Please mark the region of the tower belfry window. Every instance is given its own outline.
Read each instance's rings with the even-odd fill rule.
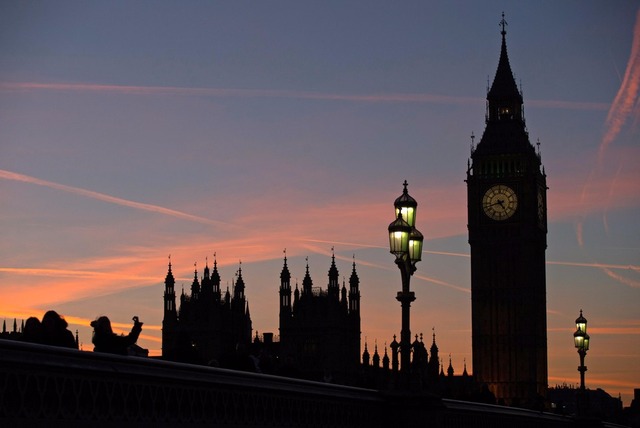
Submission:
[[[499,118],[500,120],[505,119],[512,119],[513,117],[512,110],[508,107],[500,107],[499,110]]]

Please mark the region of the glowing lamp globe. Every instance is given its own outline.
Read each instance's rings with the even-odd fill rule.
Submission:
[[[580,314],[576,321],[575,320],[577,331],[581,331],[585,335],[587,331],[587,320],[583,317],[582,310],[580,310]]]
[[[415,264],[416,262],[421,261],[423,242],[424,238],[421,232],[414,228],[413,228],[409,236],[409,241],[408,245],[409,257],[411,261]]]
[[[391,223],[388,228],[389,234],[390,252],[398,257],[400,257],[409,251],[409,239],[412,229],[410,225],[404,220],[402,214],[400,213],[394,222]]]
[[[407,189],[408,184],[406,180],[403,182],[404,187],[403,192],[401,196],[396,199],[394,203],[396,218],[401,214],[404,220],[408,223],[410,227],[414,227],[416,218],[417,203],[415,199],[410,196]]]
[[[574,342],[575,348],[579,349],[584,349],[585,333],[579,330],[577,330],[574,334]]]

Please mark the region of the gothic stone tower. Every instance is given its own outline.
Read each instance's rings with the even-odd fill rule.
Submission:
[[[360,300],[359,281],[354,261],[349,282],[349,291],[344,283],[341,288],[339,282],[339,273],[335,263],[335,255],[332,255],[331,265],[328,273],[329,281],[326,291],[313,285],[307,264],[301,293],[296,285],[292,300],[291,277],[285,256],[279,292],[280,298],[280,357],[284,365],[301,377],[316,380],[330,380],[337,383],[351,383],[358,370],[360,362]]]
[[[473,374],[478,382],[486,384],[501,403],[529,407],[546,394],[547,380],[546,294],[545,259],[547,226],[546,191],[546,177],[540,156],[530,143],[523,113],[523,98],[515,82],[507,56],[505,23],[503,15],[501,53],[495,78],[487,96],[486,128],[479,144],[472,149],[471,160],[467,173],[469,242],[471,253],[472,327]]]
[[[164,305],[164,315],[162,327],[162,357],[167,360],[206,364],[213,361],[223,364],[229,362],[239,345],[248,348],[251,343],[252,326],[241,267],[238,270],[232,293],[227,289],[223,296],[220,287],[220,277],[217,266],[217,262],[214,258],[214,265],[212,273],[207,264],[204,270],[204,274],[199,280],[197,270],[195,270],[190,294],[185,294],[183,289],[180,298],[180,308],[176,307],[175,280],[170,262],[165,280]]]

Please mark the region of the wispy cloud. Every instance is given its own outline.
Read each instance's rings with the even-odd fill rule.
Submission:
[[[634,108],[637,104],[640,91],[640,9],[636,17],[636,21],[634,29],[630,56],[622,83],[610,108],[605,124],[606,130],[601,143],[598,157],[600,163],[602,161],[605,151],[618,135],[629,118],[634,111]],[[636,115],[639,110],[635,109]]]
[[[640,335],[640,326],[630,327],[597,327],[589,326],[589,332],[595,335],[601,336],[608,335]],[[572,333],[576,329],[571,327],[567,328],[548,328],[548,332]]]
[[[49,91],[115,93],[126,95],[169,96],[196,96],[246,98],[276,98],[355,102],[368,103],[417,103],[459,105],[475,105],[482,104],[484,100],[479,98],[420,93],[349,94],[324,93],[308,91],[298,91],[262,89],[215,88],[193,87],[147,86],[117,85],[80,83],[10,82],[0,83],[0,91],[7,92],[44,90]],[[590,102],[579,102],[555,100],[530,100],[527,104],[533,107],[575,110],[607,110],[610,106],[606,103]]]
[[[133,280],[149,280],[153,281],[157,280],[157,277],[148,277],[136,275],[123,275],[122,273],[106,272],[82,270],[60,269],[23,267],[19,268],[15,267],[0,267],[0,272],[15,274],[20,275],[65,278],[91,279],[94,280],[99,279],[118,280],[122,281]]]
[[[598,202],[604,211],[602,215],[605,228],[607,227],[606,211],[611,207],[614,189],[620,190],[620,183],[618,178],[620,167],[614,168],[617,172],[614,178],[603,177],[602,165],[609,148],[618,136],[631,116],[635,116],[634,123],[640,120],[640,109],[638,105],[640,90],[640,9],[637,13],[632,38],[631,50],[624,77],[616,95],[610,107],[605,123],[605,130],[599,146],[596,165],[592,168],[587,179],[582,185],[580,204],[585,210],[590,196],[597,195]],[[585,216],[584,213],[576,224],[576,237],[579,245],[583,247],[583,220]],[[594,192],[594,188],[598,188],[600,183],[610,186],[606,190],[600,189]],[[606,204],[602,204],[603,195],[607,195]],[[637,178],[634,184],[637,188]],[[634,192],[625,194],[638,194]],[[621,281],[628,284],[627,280]],[[620,277],[616,280],[625,279]]]
[[[603,267],[602,269],[605,274],[611,278],[625,285],[635,288],[640,288],[640,282],[623,276],[616,273],[609,268]]]
[[[640,266],[630,265],[607,264],[603,263],[576,262],[551,261],[547,261],[547,264],[552,265],[559,265],[577,267],[587,267],[603,269],[614,269],[627,270],[640,271]]]
[[[109,195],[77,187],[70,186],[44,180],[34,177],[0,169],[0,178],[8,180],[17,181],[46,187],[106,202],[131,208],[165,215],[190,221],[217,226],[223,225],[230,226],[230,224],[220,221],[213,220],[155,205],[138,202],[116,197]]]

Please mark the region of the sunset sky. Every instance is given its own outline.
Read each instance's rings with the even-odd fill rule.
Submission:
[[[78,331],[84,350],[92,350],[90,320],[105,314],[124,332],[135,314],[145,323],[139,344],[159,355],[163,286],[170,254],[178,289],[189,289],[197,262],[198,273],[216,256],[224,288],[231,285],[240,262],[255,332],[277,332],[279,276],[285,247],[292,276],[302,282],[307,256],[314,285],[326,288],[333,246],[340,275],[348,280],[354,256],[362,286],[362,342],[382,350],[400,330],[400,274],[388,249],[387,225],[394,220],[393,203],[407,179],[410,193],[418,202],[417,227],[425,236],[425,252],[413,279],[412,331],[430,341],[433,327],[446,365],[450,354],[457,375],[471,366],[471,302],[465,178],[473,132],[478,143],[484,129],[485,95],[499,61],[501,12],[505,12],[510,65],[523,92],[525,115],[532,144],[539,141],[548,184],[547,316],[550,385],[579,383],[578,356],[573,345],[574,320],[583,308],[591,338],[586,377],[588,388],[602,388],[629,406],[634,388],[640,388],[640,8],[636,1],[453,1],[447,2],[301,1],[178,1],[40,2],[8,0],[0,3],[0,319],[11,325],[54,308]]]

